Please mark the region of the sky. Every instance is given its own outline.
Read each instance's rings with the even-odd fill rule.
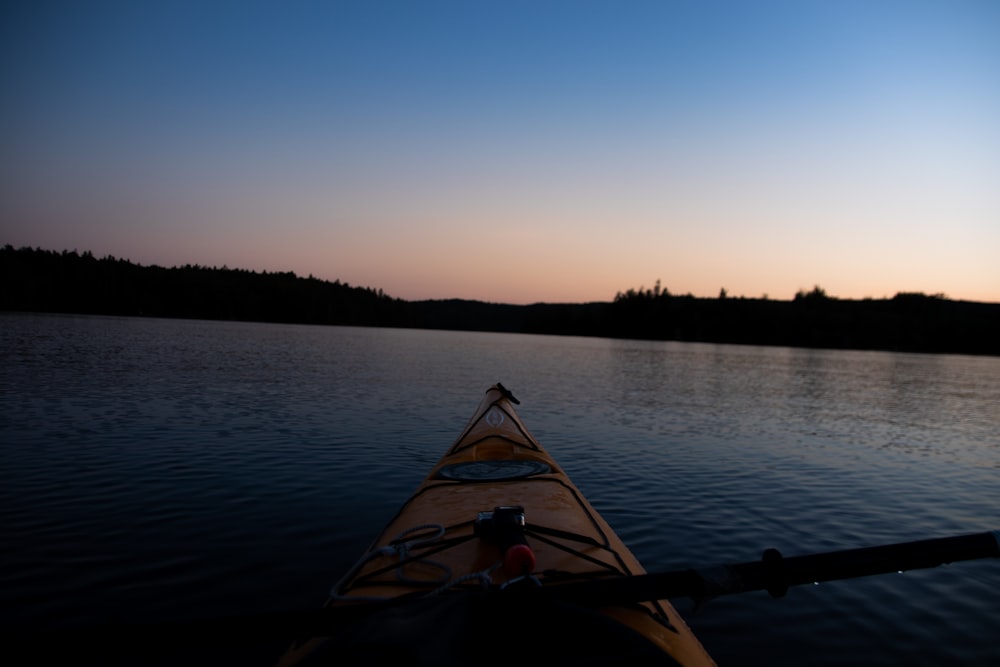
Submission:
[[[817,285],[838,298],[884,298],[905,291],[1000,303],[1000,3],[993,0],[688,1],[572,0],[357,1],[157,0],[6,0],[0,11],[0,244],[84,251],[163,266],[191,264],[295,273],[377,289],[406,300],[462,298],[511,304],[610,301],[618,292],[661,285],[672,294],[787,298]]]

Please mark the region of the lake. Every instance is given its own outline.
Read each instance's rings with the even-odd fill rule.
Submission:
[[[519,415],[651,572],[754,560],[772,546],[787,556],[1000,529],[1000,358],[737,346],[503,334],[0,313],[0,619],[8,630],[70,627],[119,618],[150,621],[315,607],[454,440],[489,386],[500,380],[520,398]],[[781,600],[760,592],[719,598],[696,610],[687,599],[673,602],[721,665],[1000,665],[1000,561],[983,560],[918,571],[794,588]],[[259,650],[259,665],[277,657]]]

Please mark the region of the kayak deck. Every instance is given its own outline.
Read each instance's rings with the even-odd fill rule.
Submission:
[[[372,648],[395,643],[392,634],[412,624],[416,634],[427,635],[420,627],[442,607],[461,605],[461,609],[430,624],[439,636],[435,656],[461,642],[468,644],[473,625],[494,624],[488,631],[521,637],[539,625],[546,639],[556,640],[549,631],[561,626],[568,636],[560,640],[586,646],[600,633],[638,635],[636,643],[618,650],[614,643],[586,648],[581,657],[597,658],[595,651],[623,659],[640,644],[644,664],[657,657],[667,664],[706,665],[715,664],[677,612],[666,600],[585,610],[545,606],[507,592],[541,588],[558,593],[559,584],[626,577],[645,573],[644,568],[561,468],[528,431],[512,406],[517,401],[500,383],[489,389],[462,433],[351,571],[334,587],[327,607],[365,606],[379,601],[409,599],[417,601],[393,607],[392,614],[349,633],[352,650],[363,651],[365,632],[372,634]],[[295,645],[279,664],[291,666],[327,653],[332,661],[342,657],[343,637],[311,639]],[[490,656],[499,660],[496,645],[486,634]],[[455,638],[456,614],[463,615],[461,636]],[[554,657],[572,654],[562,648],[551,649]],[[452,624],[451,632],[440,633],[443,626]]]

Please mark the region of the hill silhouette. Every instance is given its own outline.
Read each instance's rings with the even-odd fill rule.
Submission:
[[[97,258],[90,252],[44,250],[6,246],[0,249],[0,310],[255,321],[290,323],[466,330],[822,348],[1000,355],[1000,304],[954,301],[937,294],[901,293],[890,299],[845,300],[829,296],[819,286],[788,301],[728,296],[723,289],[717,299],[673,295],[662,288],[619,291],[612,302],[512,305],[463,300],[404,301],[372,288],[297,276],[292,272],[264,272],[190,265],[171,268],[144,266],[109,256]]]

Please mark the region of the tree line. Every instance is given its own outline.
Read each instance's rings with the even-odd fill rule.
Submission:
[[[6,247],[0,249],[0,310],[255,321],[290,323],[469,330],[738,344],[1000,355],[1000,304],[953,301],[942,296],[903,292],[889,299],[848,300],[831,297],[820,287],[800,292],[791,300],[731,297],[722,289],[717,299],[672,294],[658,283],[653,289],[631,288],[616,295],[613,301],[582,304],[537,304],[522,306],[463,300],[406,301],[386,295],[382,290],[298,276],[292,272],[263,272],[191,265],[169,268],[141,265],[109,256],[98,258],[88,252]]]
[[[359,325],[392,325],[392,316],[403,304],[374,289],[296,276],[293,272],[263,272],[191,265],[169,268],[140,265],[110,256],[98,259],[90,252],[65,251],[61,252],[27,248],[16,249],[8,245],[0,251],[0,276],[3,286],[0,296],[0,309],[11,310],[180,318],[237,320],[291,323]]]
[[[800,290],[791,301],[729,297],[723,289],[718,299],[701,299],[690,296],[672,296],[665,289],[658,294],[643,291],[621,294],[616,299],[620,327],[607,335],[627,335],[631,337],[724,343],[843,349],[867,349],[937,353],[1000,354],[1000,304],[953,301],[939,294],[897,293],[893,298],[852,300],[833,298],[818,286],[811,291]]]

